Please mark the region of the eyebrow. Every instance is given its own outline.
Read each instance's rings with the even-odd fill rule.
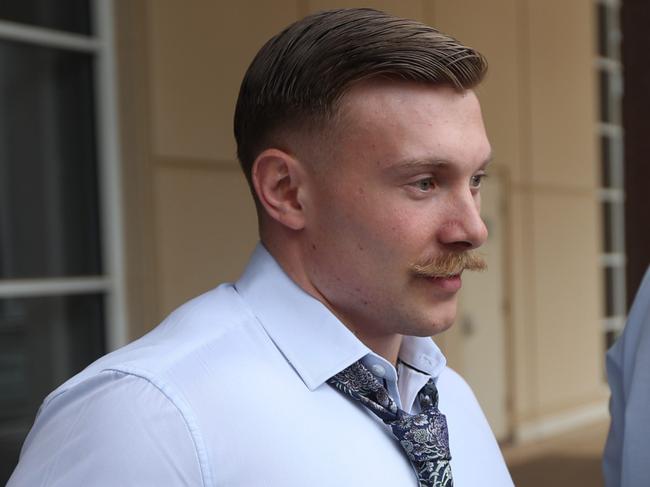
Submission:
[[[406,159],[394,164],[394,169],[401,170],[406,170],[414,168],[420,168],[443,167],[450,164],[449,160],[433,158],[415,158],[411,159]],[[491,152],[478,169],[483,171],[493,161],[493,153]]]
[[[397,169],[406,169],[415,168],[444,166],[449,164],[449,162],[443,159],[429,159],[416,158],[412,159],[406,159],[398,162],[393,165]]]
[[[487,168],[487,167],[493,160],[493,153],[491,150],[490,152],[488,155],[488,156],[481,165],[480,168],[483,169]]]
[[[488,156],[484,161],[479,168],[480,169],[485,170],[492,161],[493,159],[493,152],[491,151]]]

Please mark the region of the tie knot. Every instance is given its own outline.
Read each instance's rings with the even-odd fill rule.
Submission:
[[[371,410],[384,421],[394,420],[397,416],[398,410],[394,400],[390,396],[387,391],[371,372],[360,362],[356,362],[328,380],[330,384],[344,393],[359,401]]]
[[[388,425],[416,470],[420,487],[453,487],[453,482],[450,464],[451,457],[450,453],[446,418],[437,408],[438,394],[434,381],[430,380],[419,394],[422,413],[411,415],[399,409],[384,387],[361,362],[356,362],[328,380],[329,384],[341,392],[361,403]]]

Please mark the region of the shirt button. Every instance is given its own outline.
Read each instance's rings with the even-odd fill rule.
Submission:
[[[386,374],[386,370],[385,369],[382,365],[378,364],[374,364],[371,366],[371,370],[374,375],[380,378],[384,378]]]

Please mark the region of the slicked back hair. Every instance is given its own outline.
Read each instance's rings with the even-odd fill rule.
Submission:
[[[239,161],[251,187],[251,170],[256,157],[265,149],[278,146],[280,134],[301,130],[323,130],[336,114],[339,101],[354,83],[374,78],[385,78],[451,86],[459,90],[470,89],[481,83],[487,69],[487,62],[480,53],[431,27],[414,20],[399,18],[374,9],[361,8],[324,11],[306,17],[292,24],[268,41],[260,50],[247,70],[241,85],[234,118],[234,127]]]

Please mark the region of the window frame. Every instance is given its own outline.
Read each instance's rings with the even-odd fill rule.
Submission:
[[[605,101],[606,107],[601,106],[600,109],[606,108],[610,118],[605,122],[600,114],[597,126],[597,134],[600,140],[607,138],[610,142],[607,156],[601,152],[601,169],[603,160],[607,160],[609,179],[607,186],[601,181],[598,197],[601,209],[610,208],[608,219],[601,219],[603,227],[603,238],[608,231],[608,238],[613,246],[612,251],[607,252],[603,245],[600,260],[603,277],[603,296],[605,301],[611,300],[613,314],[608,315],[604,305],[602,324],[606,347],[622,332],[626,320],[627,300],[626,280],[625,221],[624,159],[623,146],[624,131],[622,119],[623,71],[620,48],[622,32],[619,20],[620,16],[621,0],[595,0],[594,5],[597,10],[605,8],[604,26],[599,17],[596,22],[597,36],[597,56],[595,62],[596,73],[599,81],[604,74],[608,80]],[[608,288],[607,275],[612,275],[611,289]],[[601,52],[601,40],[604,36],[605,54]],[[599,98],[599,103],[603,105],[603,100]],[[610,228],[605,228],[607,221]]]
[[[125,257],[123,227],[120,143],[117,104],[117,75],[114,33],[114,6],[112,0],[90,0],[93,32],[90,36],[8,21],[0,19],[0,40],[9,40],[45,47],[89,53],[94,57],[94,86],[96,109],[97,166],[100,214],[102,274],[94,276],[50,278],[0,279],[0,298],[10,298],[102,293],[104,297],[104,329],[107,351],[113,350],[126,344],[128,340],[128,326],[125,290]]]

